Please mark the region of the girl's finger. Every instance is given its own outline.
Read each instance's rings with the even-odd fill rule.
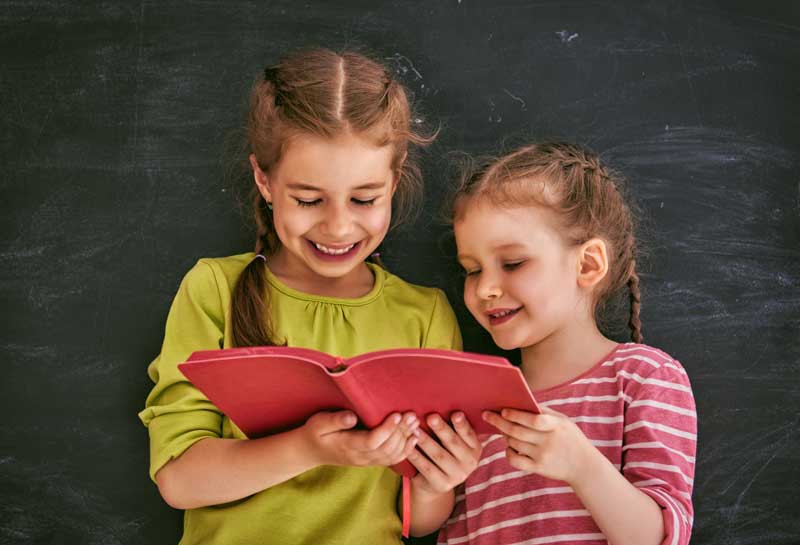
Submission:
[[[511,448],[506,448],[506,456],[508,461],[511,466],[517,469],[531,473],[538,473],[538,465],[532,458],[520,454]]]
[[[415,450],[415,448],[418,442],[418,438],[416,436],[412,436],[406,439],[404,447],[402,451],[397,458],[393,465],[407,459]]]
[[[415,413],[411,412],[407,412],[402,415],[401,426],[404,432],[404,436],[407,438],[414,434],[414,433],[419,427],[420,423]]]
[[[397,426],[391,435],[381,444],[376,447],[376,450],[380,450],[383,455],[395,456],[404,448],[406,440],[414,434],[408,433],[404,424],[401,424]]]
[[[441,445],[441,450],[448,455],[444,456],[442,462],[448,465],[441,468],[451,475],[453,471],[457,471],[459,466],[464,462],[474,457],[473,450],[462,438],[460,434],[455,431],[438,414],[428,415],[427,421],[432,430],[440,441]],[[437,451],[428,456],[436,456]],[[435,443],[433,444],[438,447],[439,445]],[[440,460],[433,460],[438,463]]]
[[[501,417],[507,420],[521,425],[528,428],[543,431],[541,427],[543,415],[512,409],[505,408],[500,412]]]
[[[532,429],[519,424],[514,423],[493,412],[485,411],[483,415],[485,421],[494,426],[506,436],[513,437],[533,443],[539,443],[541,439],[541,432]]]
[[[446,477],[442,471],[432,462],[416,449],[415,449],[408,455],[407,459],[430,484],[435,487],[444,482]]]
[[[365,446],[365,450],[374,450],[378,448],[390,438],[398,430],[402,417],[399,413],[393,413],[386,418],[379,426],[368,432]]]
[[[519,454],[527,456],[534,458],[537,451],[537,446],[533,444],[523,441],[521,441],[512,437],[507,437],[506,440],[507,445]]]
[[[472,427],[469,423],[465,415],[461,412],[457,412],[452,417],[453,426],[458,435],[466,444],[471,449],[476,449],[481,445]]]
[[[457,469],[457,462],[451,453],[446,450],[427,434],[424,431],[420,430],[418,445],[418,449],[422,451],[432,463],[436,465],[444,474],[453,474]]]
[[[426,420],[432,431],[441,441],[446,447],[457,442],[459,438],[452,428],[444,421],[440,415],[436,414],[432,414],[427,416]]]

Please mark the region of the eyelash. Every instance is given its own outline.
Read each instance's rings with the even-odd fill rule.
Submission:
[[[323,199],[316,199],[312,201],[306,201],[299,199],[295,199],[298,205],[302,207],[312,207],[318,205]],[[352,201],[356,204],[360,206],[371,206],[376,202],[376,198],[371,199],[367,200],[361,200],[353,198]]]
[[[511,271],[515,270],[525,263],[523,259],[522,261],[506,263],[501,267],[507,271]],[[480,274],[481,270],[477,269],[475,270],[464,270],[464,275],[468,277],[473,276]]]

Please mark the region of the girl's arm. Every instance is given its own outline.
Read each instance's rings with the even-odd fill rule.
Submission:
[[[412,450],[407,459],[420,471],[411,481],[411,522],[410,534],[417,536],[426,535],[440,528],[450,515],[455,503],[454,488],[465,480],[478,464],[482,450],[481,443],[463,413],[454,413],[452,420],[452,429],[438,414],[428,415],[427,423],[439,439],[439,443],[420,430],[418,444],[420,452]]]
[[[564,415],[542,408],[543,415],[505,408],[500,415],[488,411],[484,417],[486,421],[495,426],[506,436],[508,447],[506,454],[510,464],[515,468],[565,482],[571,486],[609,542],[615,545],[659,545],[665,536],[661,510],[654,500],[631,484],[587,438],[580,429]]]
[[[660,545],[666,536],[661,507],[649,496],[631,484],[607,458],[589,443],[594,453],[587,456],[584,469],[571,485],[573,489],[609,542],[615,545]]]
[[[684,408],[668,403],[666,398],[650,394],[649,399],[632,402],[628,407],[623,445],[627,448],[621,472],[589,441],[578,426],[563,415],[544,409],[540,415],[505,408],[500,415],[487,412],[483,418],[506,435],[508,447],[506,454],[510,464],[517,469],[568,482],[609,541],[615,545],[659,544],[665,542],[688,545],[692,526],[691,494],[694,470],[694,443],[696,420],[691,392],[675,390],[685,398]],[[660,387],[667,381],[653,379],[652,383]]]
[[[391,415],[378,427],[370,431],[349,431],[356,423],[356,417],[348,411],[333,413],[319,413],[311,417],[305,425],[294,430],[254,440],[207,438],[198,441],[177,458],[171,461],[158,471],[156,478],[160,492],[168,504],[177,509],[189,509],[225,503],[241,499],[288,480],[319,465],[394,465],[407,457],[417,442],[413,433],[418,424],[413,416]]]

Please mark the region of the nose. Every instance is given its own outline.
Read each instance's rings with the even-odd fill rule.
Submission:
[[[498,298],[503,294],[500,282],[496,275],[484,270],[480,274],[476,288],[476,294],[480,299],[489,300]]]
[[[353,229],[353,219],[347,205],[331,202],[326,208],[322,226],[323,233],[331,238],[336,242],[344,242],[346,238],[350,235]]]

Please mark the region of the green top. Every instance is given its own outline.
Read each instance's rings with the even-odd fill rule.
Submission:
[[[185,511],[183,545],[199,543],[228,545],[264,543],[369,544],[400,543],[401,523],[395,506],[401,478],[390,469],[380,467],[321,466],[237,502]],[[176,366],[197,350],[230,348],[230,305],[232,291],[241,272],[254,257],[254,253],[214,259],[202,259],[185,275],[168,315],[161,353],[148,367],[148,374],[155,384],[139,417],[150,432],[150,478],[171,459],[178,457],[196,441],[207,437],[246,438],[236,426],[184,378]],[[349,299],[309,295],[288,287],[267,270],[275,339],[290,346],[311,348],[344,357],[381,349],[416,347],[461,349],[461,337],[454,314],[442,290],[411,285],[375,265],[368,264],[376,280],[369,294]]]

